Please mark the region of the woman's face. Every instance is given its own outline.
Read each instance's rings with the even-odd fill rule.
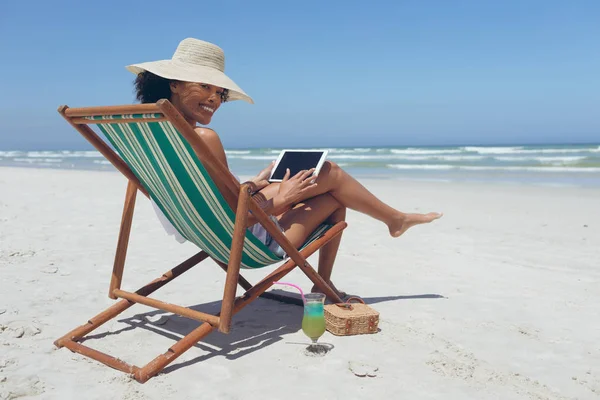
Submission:
[[[171,82],[171,89],[172,94],[171,101],[174,105],[192,125],[199,123],[203,125],[209,124],[213,115],[221,105],[223,89],[213,85],[201,83],[183,82]]]

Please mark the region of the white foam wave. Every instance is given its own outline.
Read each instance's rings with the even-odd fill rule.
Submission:
[[[471,146],[467,146],[460,149],[463,151],[470,152],[476,152],[480,154],[501,154],[517,152],[524,147],[487,147]]]
[[[493,166],[467,166],[424,164],[387,164],[388,168],[400,169],[411,170],[409,169],[418,170],[457,170],[480,171],[521,171],[544,172],[574,172],[595,173],[600,172],[600,168],[594,167],[565,167],[561,166],[549,167],[536,167],[514,166],[499,167]]]
[[[96,164],[107,165],[111,165],[111,162],[107,160],[94,160],[93,163]]]
[[[17,157],[24,155],[24,152],[18,151],[0,151],[0,156],[8,158]]]
[[[588,157],[584,156],[545,156],[532,157],[524,156],[500,156],[498,157],[494,157],[494,159],[499,161],[518,162],[536,161],[543,164],[568,163],[575,163],[586,159]]]
[[[90,158],[102,158],[103,156],[97,151],[28,151],[24,155],[29,158]],[[20,154],[23,155],[23,153]]]
[[[101,158],[103,157],[101,153],[97,151],[93,150],[95,151],[77,151],[72,153],[73,156],[76,157],[95,158]]]
[[[328,159],[337,160],[391,160],[398,158],[390,155],[347,155],[349,154],[335,155],[335,154],[327,157]]]
[[[233,158],[249,160],[275,160],[275,157],[274,157],[270,155],[257,155],[255,156],[245,156],[233,157]]]
[[[328,159],[337,160],[391,160],[389,161],[398,160],[419,161],[432,160],[455,161],[475,161],[484,159],[486,157],[482,155],[409,155],[395,154],[379,155],[375,154],[371,155],[335,155],[328,156]]]
[[[22,162],[32,164],[42,164],[55,163],[59,163],[63,162],[63,159],[47,158],[43,159],[39,158],[13,158],[13,161],[18,162]]]
[[[66,156],[61,153],[62,152],[47,151],[30,151],[25,154],[29,158],[62,158]]]
[[[233,155],[246,154],[250,154],[251,151],[249,150],[225,150],[226,155]]]
[[[401,169],[414,169],[435,170],[446,170],[455,168],[455,166],[449,165],[422,164],[389,164],[386,166],[390,168]]]
[[[458,154],[464,151],[460,149],[451,149],[437,150],[410,148],[405,149],[390,149],[390,152],[396,154],[434,154]]]
[[[460,155],[456,156],[433,156],[432,158],[437,160],[452,161],[474,161],[481,160],[486,158],[485,156],[473,155]]]
[[[533,149],[525,149],[522,147],[463,147],[462,150],[469,152],[476,152],[480,154],[546,154],[579,153],[600,152],[600,146],[597,148],[592,148],[588,147],[584,148],[555,148]]]
[[[330,148],[327,150],[331,153],[363,153],[370,152],[372,148],[355,148],[351,149],[337,148]]]

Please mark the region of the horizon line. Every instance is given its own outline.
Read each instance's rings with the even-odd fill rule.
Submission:
[[[360,145],[328,146],[312,146],[308,147],[298,146],[277,146],[271,147],[259,146],[237,147],[225,147],[225,149],[236,150],[274,149],[293,148],[299,149],[320,148],[337,148],[341,149],[358,148],[409,148],[413,147],[426,148],[451,147],[503,147],[528,146],[600,146],[600,142],[551,142],[539,143],[499,143],[491,144],[473,143],[451,144],[414,144],[410,145],[404,144],[376,145]],[[6,148],[0,148],[0,151],[82,151],[95,148],[90,145],[86,146],[77,146],[71,149],[61,148],[55,148],[51,149],[45,148],[39,148],[35,149],[31,148],[14,148],[10,149]]]

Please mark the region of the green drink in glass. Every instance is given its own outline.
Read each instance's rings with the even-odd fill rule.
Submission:
[[[310,293],[305,296],[304,313],[302,323],[302,330],[312,341],[312,346],[317,346],[317,340],[322,336],[326,329],[324,314],[324,307],[325,295],[321,293]]]

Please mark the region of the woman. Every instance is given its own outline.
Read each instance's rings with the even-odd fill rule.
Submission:
[[[282,183],[268,183],[273,163],[252,179],[262,208],[277,221],[284,234],[296,247],[300,247],[311,233],[323,222],[336,223],[345,220],[347,207],[366,214],[384,223],[392,237],[398,237],[412,226],[430,222],[441,217],[439,213],[417,214],[407,214],[393,208],[381,201],[335,163],[327,161],[316,178],[312,176],[313,171],[302,171],[291,178],[287,173]],[[209,124],[213,116],[225,101],[242,100],[253,103],[252,99],[228,77],[224,73],[224,55],[221,49],[213,44],[195,39],[185,39],[179,45],[172,59],[131,65],[126,68],[136,74],[135,86],[137,99],[143,103],[153,103],[166,97],[173,104],[224,165],[228,165],[224,149],[217,133],[211,129],[196,126]],[[341,235],[320,249],[318,272],[324,280],[330,284],[332,269],[341,239]],[[282,251],[261,225],[250,227],[254,234],[277,253]],[[337,292],[343,297],[344,293]]]

